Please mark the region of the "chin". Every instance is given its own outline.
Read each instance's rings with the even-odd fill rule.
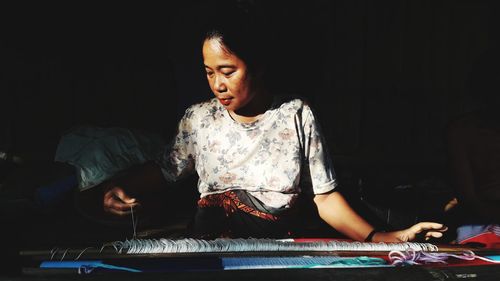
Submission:
[[[238,111],[241,107],[240,108],[239,104],[236,104],[232,103],[224,108],[226,108],[226,109],[234,112]]]

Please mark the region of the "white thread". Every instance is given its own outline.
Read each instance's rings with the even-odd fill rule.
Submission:
[[[133,239],[137,238],[136,237],[136,222],[134,218],[133,206],[130,206],[131,212],[132,225],[133,231]]]
[[[113,246],[117,253],[136,254],[171,253],[228,252],[269,251],[387,251],[398,250],[403,251],[410,248],[416,251],[438,251],[438,247],[428,243],[415,243],[411,242],[397,243],[371,243],[357,242],[335,241],[301,242],[282,241],[271,239],[223,239],[207,240],[191,239],[191,238],[176,240],[161,238],[163,239],[137,239],[113,242]]]
[[[55,249],[54,247],[51,251],[51,255],[50,260],[54,260],[53,259],[58,250],[57,246]]]
[[[92,247],[88,247],[84,249],[83,249],[80,253],[74,260],[78,260],[83,254],[85,251],[91,248],[94,248]]]
[[[64,257],[65,257],[69,250],[69,248],[67,248],[64,252],[60,260],[61,261],[63,261]]]
[[[103,251],[105,247],[109,247],[109,246],[115,248],[115,250],[117,249],[114,247],[115,246],[109,243],[107,243],[103,245],[102,246],[99,251],[99,253],[103,253],[101,252]]]

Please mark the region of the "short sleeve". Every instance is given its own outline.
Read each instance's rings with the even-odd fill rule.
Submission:
[[[305,172],[303,174],[310,183],[314,194],[323,194],[331,191],[337,186],[335,173],[332,164],[325,141],[318,122],[309,106],[305,105],[303,112],[304,147],[303,148],[304,158],[303,168],[305,168]]]
[[[194,172],[195,166],[195,159],[196,131],[194,127],[195,123],[194,113],[192,107],[187,109],[184,115],[178,125],[177,133],[169,145],[167,145],[157,161],[161,168],[165,179],[170,182],[174,182]]]

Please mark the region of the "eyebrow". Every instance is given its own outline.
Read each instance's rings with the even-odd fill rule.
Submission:
[[[226,65],[221,65],[217,66],[217,70],[218,68],[219,70],[225,68],[231,68],[235,69],[237,67],[234,65],[228,64]],[[206,65],[205,64],[205,68],[207,68],[211,69],[212,68],[208,66]]]

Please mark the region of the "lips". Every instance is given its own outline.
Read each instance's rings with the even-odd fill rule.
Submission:
[[[227,106],[231,103],[232,98],[218,98],[219,101],[222,105]]]

